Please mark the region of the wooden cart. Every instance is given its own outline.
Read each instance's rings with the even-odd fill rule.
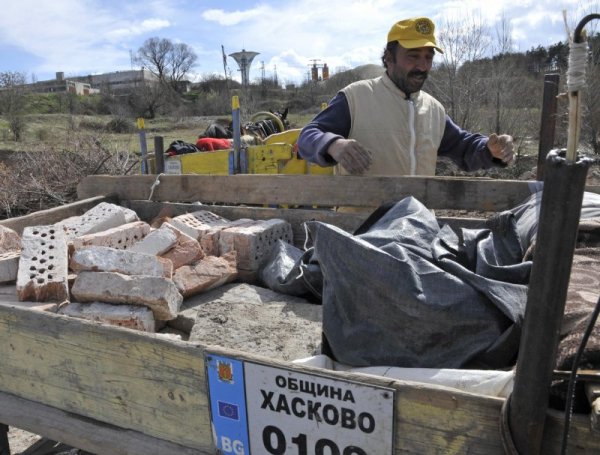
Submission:
[[[449,388],[354,373],[336,372],[258,357],[252,354],[189,342],[163,339],[159,336],[23,308],[15,304],[14,286],[0,287],[0,421],[97,454],[215,454],[206,363],[216,357],[274,369],[282,378],[299,377],[306,383],[338,384],[343,395],[351,386],[391,394],[391,416],[384,439],[389,438],[395,454],[504,454],[500,431],[502,399],[463,392]],[[285,175],[262,176],[148,175],[126,177],[90,176],[78,185],[79,202],[0,222],[20,233],[25,226],[50,224],[85,211],[102,201],[112,201],[135,210],[142,220],[151,220],[160,213],[172,216],[198,210],[201,201],[204,208],[227,218],[284,219],[292,224],[295,244],[300,245],[304,239],[303,221],[320,220],[352,231],[366,218],[366,214],[333,212],[329,207],[341,205],[374,206],[411,195],[433,210],[501,211],[517,205],[529,195],[531,182],[439,177],[352,177]],[[568,453],[600,453],[600,437],[591,430],[589,415],[573,415]],[[543,454],[559,453],[563,414],[548,410],[543,439]],[[451,225],[473,227],[481,223],[481,218],[441,218]],[[362,453],[344,445],[345,441],[333,441],[341,454]],[[280,453],[276,435],[268,434],[271,453]],[[334,453],[329,444],[323,442],[320,453]],[[245,453],[231,442],[231,453]],[[586,190],[600,193],[600,187],[590,187]],[[296,453],[303,453],[300,442]],[[314,453],[310,447],[304,453]]]

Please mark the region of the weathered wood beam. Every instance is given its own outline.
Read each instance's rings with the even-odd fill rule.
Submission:
[[[488,211],[500,211],[516,206],[531,194],[530,186],[532,182],[524,181],[450,177],[371,177],[308,175],[245,175],[225,176],[188,174],[184,175],[161,175],[156,186],[157,177],[153,175],[119,176],[88,176],[78,185],[78,198],[86,198],[115,192],[122,199],[188,202],[201,202],[205,204],[221,204],[226,203],[247,204],[263,206],[277,205],[318,206],[322,207],[341,206],[362,206],[377,207],[385,202],[396,201],[412,195],[430,209],[454,209]],[[600,193],[600,187],[589,187],[588,191]]]

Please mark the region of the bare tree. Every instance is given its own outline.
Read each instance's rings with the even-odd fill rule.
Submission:
[[[15,141],[20,140],[25,128],[24,113],[26,100],[25,99],[25,89],[26,77],[24,73],[7,71],[9,72],[0,72],[0,113],[4,115],[8,121],[10,127]]]
[[[180,83],[185,79],[197,60],[197,56],[193,50],[185,43],[173,43],[170,39],[153,37],[146,40],[136,54],[135,61],[155,74],[162,85],[170,87],[178,92],[182,89]]]
[[[449,115],[463,128],[470,129],[474,126],[475,118],[472,108],[477,105],[481,96],[482,88],[481,80],[474,72],[461,70],[465,62],[471,62],[481,59],[486,53],[490,44],[490,37],[488,28],[481,17],[476,17],[468,14],[460,19],[449,19],[441,24],[439,35],[440,46],[444,49],[441,60],[431,78],[434,94],[445,105]]]

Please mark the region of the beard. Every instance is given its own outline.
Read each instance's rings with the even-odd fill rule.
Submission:
[[[395,73],[389,75],[392,80],[398,88],[408,95],[415,92],[420,91],[428,76],[428,72],[423,71],[413,70],[403,75]]]

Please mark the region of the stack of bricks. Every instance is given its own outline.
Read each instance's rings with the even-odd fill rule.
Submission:
[[[22,239],[12,240],[15,245],[22,248],[17,270],[7,274],[6,281],[16,281],[17,298],[22,301],[69,303],[73,299],[73,304],[61,305],[61,312],[73,316],[154,332],[157,321],[167,321],[176,318],[184,298],[212,289],[241,277],[250,282],[254,281],[259,269],[279,239],[290,243],[292,238],[291,226],[282,220],[255,221],[246,219],[231,221],[207,211],[200,211],[175,217],[156,229],[139,219],[135,212],[112,204],[102,203],[79,217],[69,218],[51,226],[39,226],[25,229]],[[69,270],[77,275],[69,290]],[[17,248],[11,254],[20,255]]]
[[[289,243],[292,243],[293,236],[290,224],[281,219],[261,220],[242,219],[234,221],[230,221],[206,211],[198,211],[175,217],[170,223],[196,236],[206,254],[222,257],[235,252],[239,278],[250,283],[255,282],[260,268],[264,263],[279,240]]]

